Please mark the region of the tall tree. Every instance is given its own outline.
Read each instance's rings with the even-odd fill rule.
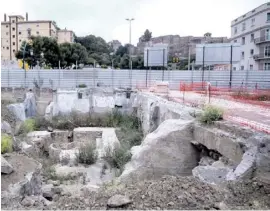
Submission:
[[[117,50],[115,54],[118,55],[122,56],[121,57],[125,54],[128,54],[129,52],[129,44],[124,45],[126,46],[120,46]]]
[[[150,32],[147,28],[146,31],[144,33],[143,37],[142,37],[144,42],[147,42],[151,40],[152,36],[152,32]]]
[[[88,54],[86,48],[80,44],[78,43],[62,43],[64,44],[60,44],[61,66],[66,67],[68,67],[76,64],[76,60],[77,62],[77,64],[85,64],[89,62],[88,58]]]
[[[204,34],[204,37],[211,37],[213,35],[209,32],[208,32]]]
[[[109,54],[112,50],[110,47],[103,38],[94,36],[95,35],[86,35],[88,36],[80,37],[75,37],[75,42],[79,43],[86,48],[87,51],[91,58],[92,57],[97,63],[102,64],[103,64],[103,62],[107,63],[107,60],[102,58],[104,58],[104,56],[102,55],[106,54],[110,55]]]
[[[32,66],[36,65],[39,61],[40,64],[44,62],[45,62],[45,64],[52,67],[56,67],[58,66],[58,62],[60,58],[59,46],[55,38],[43,37],[37,36],[39,37],[31,37],[32,42],[32,46],[28,43],[26,44],[25,53],[25,60],[28,63]],[[18,59],[22,59],[23,57],[24,47],[26,42],[23,42],[18,52],[16,52],[16,58]],[[33,55],[30,54],[31,50],[33,53]]]

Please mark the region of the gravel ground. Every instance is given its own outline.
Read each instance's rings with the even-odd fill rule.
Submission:
[[[104,188],[96,193],[92,193],[83,197],[75,197],[63,196],[50,208],[55,209],[107,209],[107,202],[110,197],[116,194],[120,194],[128,196],[132,199],[133,203],[118,209],[202,209],[270,209],[270,187],[267,191],[262,185],[255,181],[248,181],[235,184],[230,184],[226,187],[211,186],[211,185],[203,183],[192,177],[178,177],[166,176],[159,180],[153,181],[147,181],[137,184],[127,186],[109,187]]]

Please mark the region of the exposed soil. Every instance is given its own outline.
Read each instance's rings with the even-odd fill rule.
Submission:
[[[7,156],[8,155],[5,155],[5,159],[11,164],[14,169],[14,171],[10,174],[9,175],[1,174],[1,190],[3,191],[7,190],[9,185],[17,183],[23,180],[24,180],[25,177],[27,173],[33,172],[38,165],[38,162],[30,158],[25,155],[16,153],[11,153]]]

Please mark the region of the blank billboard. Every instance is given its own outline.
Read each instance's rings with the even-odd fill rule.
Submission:
[[[226,64],[230,64],[231,58],[231,49],[232,51],[232,63],[238,63],[240,60],[241,55],[240,44],[236,43],[216,43],[212,44],[200,44],[196,45],[196,64],[198,65],[202,65],[203,63],[203,59],[205,65]]]
[[[162,44],[160,45],[155,46],[151,47],[148,47],[144,48],[144,65],[145,67],[158,66],[167,66],[168,54],[168,50],[167,45]]]

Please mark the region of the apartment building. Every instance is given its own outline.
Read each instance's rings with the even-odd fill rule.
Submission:
[[[58,40],[59,43],[68,42],[74,42],[74,33],[69,30],[57,30],[57,26],[55,25],[54,21],[48,20],[28,20],[28,14],[27,12],[25,18],[20,15],[10,15],[8,21],[5,13],[4,16],[4,20],[1,24],[1,49],[2,47],[1,60],[3,61],[8,60],[12,60],[12,61],[16,60],[15,54],[20,48],[23,41],[28,41],[31,36],[43,36],[52,37]]]
[[[57,36],[58,42],[59,44],[67,42],[69,43],[73,43],[74,41],[74,32],[70,30],[67,30],[66,28],[62,30],[58,30],[57,32]]]
[[[196,53],[196,44],[211,43],[225,43],[229,42],[228,38],[226,37],[214,37],[194,36],[186,36],[182,37],[178,35],[165,35],[167,36],[163,36],[155,37],[151,38],[151,43],[156,44],[160,43],[167,44],[168,46],[168,51],[169,55],[174,56],[183,57],[187,57],[190,51],[191,55]],[[144,47],[146,47],[148,43],[143,42],[143,40],[141,36],[137,45],[139,53],[143,53]]]
[[[241,59],[239,63],[234,65],[233,68],[235,70],[270,70],[270,2],[268,2],[239,17],[231,22],[231,43],[241,43]]]

